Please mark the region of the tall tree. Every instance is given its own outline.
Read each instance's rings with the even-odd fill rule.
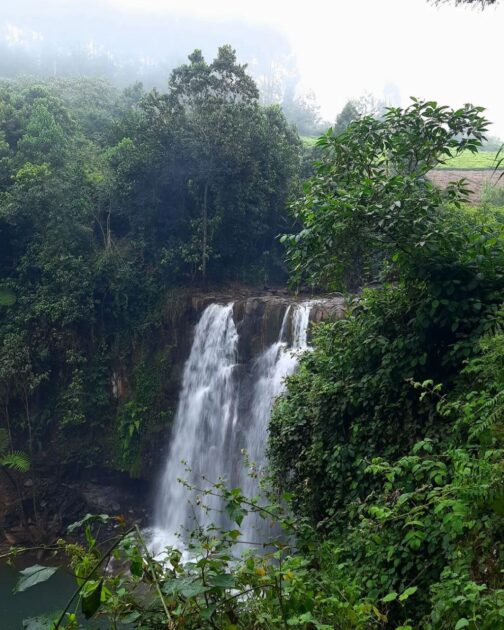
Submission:
[[[230,162],[231,153],[240,152],[240,121],[244,116],[251,115],[258,106],[259,92],[251,77],[246,74],[246,66],[237,63],[235,51],[229,46],[224,46],[219,49],[217,58],[210,64],[206,63],[200,50],[195,50],[189,57],[190,63],[177,68],[172,74],[170,80],[170,100],[183,117],[185,125],[185,142],[193,167],[191,186],[199,200],[201,211],[201,272],[204,279],[207,274],[207,264],[210,256],[212,219],[215,215],[210,206],[215,200],[215,181],[220,176],[234,177],[237,173]]]

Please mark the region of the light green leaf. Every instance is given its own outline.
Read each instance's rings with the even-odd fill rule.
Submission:
[[[405,590],[399,597],[399,601],[403,601],[407,599],[416,592],[418,587],[414,586],[416,587],[411,587]]]
[[[82,611],[86,619],[90,618],[96,613],[100,606],[101,602],[101,598],[103,582],[103,579],[102,579],[90,589],[87,590],[85,594],[83,594],[81,601]]]
[[[206,608],[207,609],[202,610],[201,615],[203,619],[208,621],[212,617],[216,610],[217,606],[215,605],[211,605]]]
[[[46,581],[57,571],[57,567],[48,567],[40,565],[34,565],[21,571],[20,572],[21,576],[14,589],[14,593],[22,592],[35,585]]]

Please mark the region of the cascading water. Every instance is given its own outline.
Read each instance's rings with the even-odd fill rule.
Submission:
[[[156,508],[156,524],[152,545],[155,550],[175,542],[174,536],[181,526],[189,527],[192,518],[191,501],[195,497],[177,480],[182,478],[192,482],[200,483],[202,474],[213,480],[226,475],[226,445],[232,437],[232,428],[236,421],[238,386],[234,373],[237,357],[237,346],[238,336],[233,319],[232,304],[225,305],[211,304],[204,312],[196,328],[192,348],[184,370],[181,394],[174,422],[171,444],[166,466],[159,490]],[[206,515],[198,514],[200,522]],[[186,465],[192,469],[189,475],[186,469]]]
[[[308,349],[307,338],[310,313],[312,302],[287,307],[282,323],[278,340],[263,352],[254,365],[254,388],[250,413],[251,419],[245,434],[245,447],[249,460],[257,467],[256,472],[259,476],[261,465],[265,463],[265,453],[269,420],[275,400],[283,392],[285,379],[294,372],[298,362],[300,354]],[[239,486],[243,489],[245,496],[254,496],[258,489],[258,478],[249,474],[242,466]],[[242,527],[245,540],[255,541],[258,533],[263,529],[259,520],[250,515],[245,520]],[[287,331],[290,322],[292,328],[290,345],[289,347]]]
[[[245,377],[243,367],[238,365],[238,334],[233,318],[233,304],[223,305],[213,304],[206,308],[196,328],[192,348],[184,369],[182,389],[174,423],[169,454],[157,498],[155,526],[151,543],[153,550],[158,551],[175,542],[175,535],[183,526],[191,529],[197,524],[204,526],[211,522],[219,524],[219,512],[207,512],[196,507],[196,493],[179,482],[180,477],[201,488],[203,476],[210,481],[217,481],[221,476],[233,487],[240,486],[248,496],[257,492],[257,480],[249,477],[242,463],[241,449],[246,449],[250,458],[259,468],[264,464],[268,422],[275,398],[282,392],[285,378],[294,372],[300,353],[308,348],[307,339],[311,302],[287,306],[276,343],[270,346],[253,362]],[[249,516],[243,526],[246,539],[254,539],[254,519]],[[204,505],[210,505],[207,497]]]

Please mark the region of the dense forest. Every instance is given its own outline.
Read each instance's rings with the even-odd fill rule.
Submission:
[[[281,628],[504,629],[503,545],[504,541],[504,209],[488,198],[475,208],[463,178],[441,190],[430,181],[427,173],[457,155],[478,152],[486,141],[488,125],[483,108],[469,105],[456,109],[414,98],[406,108],[382,106],[365,111],[351,101],[333,126],[308,148],[279,107],[260,104],[258,87],[228,45],[209,63],[198,49],[170,74],[167,91],[145,91],[139,83],[122,91],[91,79],[3,80],[0,90],[0,467],[20,497],[19,517],[33,537],[28,546],[46,549],[68,564],[77,579],[77,591],[65,610],[27,623],[29,629],[81,628],[82,617],[103,620],[104,627],[258,629]],[[102,464],[135,477],[141,464],[142,447],[172,420],[159,404],[163,364],[158,355],[138,353],[186,288],[207,292],[228,285],[281,286],[289,282],[292,290],[345,295],[345,314],[313,326],[312,345],[272,411],[268,449],[270,466],[259,495],[251,497],[219,480],[201,492],[203,497],[220,496],[232,526],[199,528],[189,535],[184,553],[173,546],[163,558],[153,554],[139,525],[116,514],[88,515],[50,542],[33,533],[42,526],[43,473],[61,477]],[[136,356],[131,396],[121,403],[110,397],[110,376],[116,364]],[[240,548],[242,521],[252,511],[269,525],[264,541]],[[18,587],[21,591],[51,577],[57,569],[49,563],[25,568]]]
[[[122,469],[131,460],[129,446],[138,451],[138,433],[147,429],[136,424],[141,406],[143,423],[165,421],[154,408],[156,393],[151,373],[136,374],[145,391],[142,399],[117,412],[108,394],[112,361],[125,361],[133,346],[157,324],[166,305],[184,285],[205,287],[237,281],[259,285],[284,282],[287,276],[277,235],[292,224],[285,207],[301,170],[301,145],[296,131],[287,124],[278,106],[260,107],[258,89],[229,47],[223,47],[210,65],[195,51],[188,62],[171,73],[168,93],[144,92],[139,84],[120,93],[109,85],[91,80],[57,80],[49,82],[5,81],[1,84],[0,319],[0,397],[11,451],[26,450],[34,464],[49,451],[56,464],[73,463],[91,465],[105,456]],[[121,443],[110,443],[109,436],[121,435]]]

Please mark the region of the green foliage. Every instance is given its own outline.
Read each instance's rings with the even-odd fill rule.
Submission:
[[[8,432],[4,429],[0,427],[0,466],[4,466],[13,470],[20,472],[27,472],[30,468],[30,461],[27,455],[20,451],[9,451],[9,439]]]
[[[302,228],[298,234],[284,236],[295,282],[306,282],[312,285],[340,290],[342,286],[356,287],[366,279],[375,279],[382,267],[382,261],[400,252],[404,258],[417,255],[417,251],[429,244],[431,231],[429,225],[436,221],[440,206],[449,202],[458,204],[465,199],[466,191],[463,181],[455,183],[444,191],[435,188],[424,176],[447,156],[467,150],[476,152],[482,141],[487,124],[481,113],[483,108],[467,106],[456,111],[435,103],[414,100],[407,109],[389,108],[381,119],[366,116],[352,123],[345,133],[335,136],[331,130],[318,141],[323,154],[315,174],[305,186],[304,194],[292,206],[293,213]]]
[[[331,286],[347,285],[349,265],[359,278],[381,279],[382,283],[349,303],[344,319],[319,325],[314,332],[314,352],[303,359],[298,373],[289,379],[287,392],[276,405],[270,427],[270,456],[277,484],[292,495],[293,508],[308,519],[338,551],[344,574],[372,604],[384,603],[389,626],[432,628],[491,628],[503,626],[503,487],[504,354],[502,297],[504,293],[504,235],[500,210],[468,210],[463,204],[466,195],[460,182],[442,194],[422,176],[448,153],[477,149],[486,125],[478,107],[454,111],[415,101],[407,110],[389,110],[382,122],[365,118],[352,124],[346,133],[335,139],[329,135],[320,141],[325,154],[304,195],[293,208],[302,222],[300,236],[286,238],[297,278]]]
[[[0,288],[0,305],[5,307],[12,306],[16,301],[16,297],[13,291],[7,288]]]
[[[288,126],[278,107],[260,107],[257,90],[229,47],[222,47],[213,63],[206,63],[199,50],[192,54],[188,63],[175,70],[170,78],[170,90],[167,94],[151,93],[140,102],[136,124],[126,129],[130,142],[113,156],[112,162],[116,177],[117,196],[121,201],[121,215],[133,232],[141,232],[148,257],[160,250],[163,270],[179,280],[193,281],[204,278],[215,280],[243,278],[259,259],[263,265],[256,273],[255,282],[285,277],[276,237],[286,219],[283,208],[299,168],[300,143],[295,132]]]
[[[89,516],[75,527],[85,527],[87,546],[71,544],[65,546],[80,587],[78,595],[83,613],[90,617],[104,617],[112,623],[132,623],[134,627],[153,628],[159,627],[186,628],[269,629],[290,627],[303,629],[364,628],[387,622],[383,604],[374,605],[364,599],[352,583],[344,577],[337,550],[327,545],[317,545],[315,531],[305,523],[298,521],[273,496],[245,497],[238,488],[231,489],[220,481],[201,490],[200,505],[218,495],[232,521],[231,529],[220,529],[212,525],[205,529],[198,528],[187,536],[185,554],[175,547],[168,547],[156,555],[149,551],[144,536],[137,526],[126,530],[120,519],[102,515],[96,519]],[[260,550],[256,550],[243,540],[240,526],[252,514],[257,515],[277,532],[279,526],[283,532],[265,540]],[[106,523],[115,530],[111,545],[102,553],[97,535],[101,526]],[[120,568],[112,574],[103,569],[111,556]],[[73,627],[73,616],[62,614],[66,627]],[[295,547],[300,544],[311,549],[301,556]],[[404,602],[415,590],[411,589],[398,596]],[[76,607],[73,599],[66,608]],[[294,544],[293,533],[298,537]]]
[[[286,224],[285,201],[298,174],[300,145],[297,135],[287,124],[279,108],[259,106],[256,86],[229,46],[223,46],[214,62],[206,63],[198,51],[171,75],[167,93],[146,92],[138,84],[120,93],[102,81],[87,79],[57,79],[34,83],[27,79],[0,82],[0,400],[2,426],[10,422],[13,452],[26,444],[35,470],[42,455],[57,464],[72,462],[86,467],[98,459],[123,470],[139,473],[142,449],[170,412],[158,381],[167,371],[140,375],[144,358],[135,351],[161,322],[161,308],[169,291],[181,283],[209,280],[215,283],[243,279],[259,282],[286,278],[277,235]],[[121,359],[127,365],[132,386],[118,402],[111,392],[111,372]],[[148,380],[152,391],[145,393]]]
[[[351,123],[360,118],[361,114],[359,110],[358,105],[355,101],[348,101],[345,105],[341,111],[337,116],[333,129],[333,133],[335,136],[339,135],[345,131]]]
[[[469,152],[476,155],[488,126],[480,108],[468,105],[456,110],[416,100],[407,109],[391,108],[380,118],[360,115],[339,134],[330,131],[318,141],[316,170],[292,208],[300,233],[284,236],[295,283],[331,289],[359,288],[369,280],[380,284],[348,301],[345,319],[320,324],[313,333],[313,352],[304,358],[275,409],[270,428],[270,457],[279,496],[248,497],[221,482],[200,491],[200,502],[219,496],[232,527],[198,529],[188,536],[186,554],[171,546],[163,556],[152,555],[138,527],[126,529],[122,517],[85,517],[81,522],[85,542],[65,545],[76,580],[82,614],[142,628],[410,628],[497,628],[503,626],[504,412],[504,221],[490,198],[483,209],[466,208],[467,188],[462,180],[441,191],[425,178],[429,170]],[[284,274],[275,237],[286,226],[283,205],[299,174],[300,142],[277,107],[261,108],[256,87],[228,46],[209,64],[198,51],[172,73],[166,95],[135,86],[121,95],[92,82],[0,83],[0,397],[4,429],[0,430],[0,465],[25,472],[30,462],[15,446],[27,444],[32,468],[52,449],[58,463],[93,464],[93,459],[138,474],[144,446],[168,418],[163,389],[170,359],[145,346],[145,337],[160,328],[165,294],[178,283],[239,279],[276,280]],[[264,518],[272,537],[242,552],[241,526],[251,512]],[[117,364],[129,368],[128,385],[114,401],[109,378]],[[53,567],[26,568],[19,590],[50,577]],[[79,627],[69,603],[56,626]],[[120,561],[112,574],[104,568],[111,556]]]
[[[504,187],[502,184],[502,180],[501,180],[496,184],[487,183],[483,188],[481,199],[482,204],[503,208],[504,206]]]
[[[22,592],[40,583],[48,580],[56,571],[58,567],[51,567],[40,565],[34,565],[20,571],[20,577],[15,587],[15,592]]]

